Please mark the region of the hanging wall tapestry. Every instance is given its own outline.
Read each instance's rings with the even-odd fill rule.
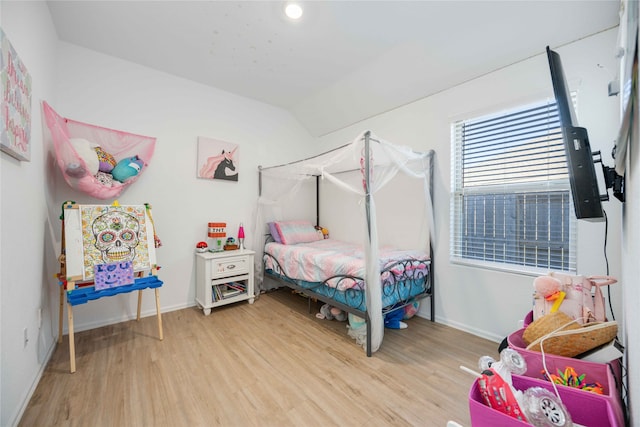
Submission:
[[[31,104],[32,83],[30,75],[3,31],[0,28],[0,43],[1,47],[0,64],[0,79],[2,86],[2,104],[0,116],[1,125],[0,130],[0,149],[10,155],[20,160],[30,161]]]
[[[230,181],[238,181],[238,160],[239,156],[238,151],[238,145],[231,143],[203,137],[198,137],[198,157],[197,155],[198,178],[213,179],[218,179]]]

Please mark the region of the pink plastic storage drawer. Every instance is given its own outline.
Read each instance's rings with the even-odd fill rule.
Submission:
[[[566,387],[558,387],[559,394],[573,421],[586,427],[624,427],[617,423],[616,416],[610,404],[609,400],[600,395]],[[476,379],[472,385],[469,395],[469,407],[472,426],[477,427],[507,427],[530,426],[529,424],[513,418],[487,406],[482,399]],[[513,386],[519,390],[525,390],[531,387],[542,387],[554,393],[551,383],[546,381],[523,376],[513,375]]]
[[[621,368],[620,361],[616,360],[606,364],[592,362],[545,353],[546,365],[549,373],[557,375],[559,369],[562,373],[568,367],[574,368],[577,374],[586,374],[585,381],[589,383],[599,382],[605,390],[602,397],[609,401],[612,410],[615,415],[615,426],[625,426],[624,408],[620,391]],[[509,347],[521,354],[527,363],[527,370],[523,376],[544,380],[542,353],[534,351],[526,350],[526,345],[522,339],[524,328],[509,335],[507,339]],[[571,389],[580,393],[594,394],[593,392]],[[564,389],[570,388],[561,385],[557,387]]]

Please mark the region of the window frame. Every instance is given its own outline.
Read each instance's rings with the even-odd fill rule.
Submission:
[[[534,276],[546,273],[551,270],[562,271],[575,274],[577,270],[577,220],[573,212],[573,203],[568,175],[564,178],[536,182],[502,183],[491,185],[464,187],[462,183],[463,170],[462,153],[464,146],[464,138],[458,130],[460,125],[490,119],[496,119],[526,111],[534,106],[545,107],[557,110],[554,100],[547,98],[530,103],[517,105],[501,111],[490,113],[478,114],[473,117],[451,121],[451,185],[450,220],[450,238],[449,259],[452,264],[464,265],[499,271],[503,271]],[[568,223],[562,220],[562,233],[568,233],[568,254],[566,268],[556,268],[552,261],[543,267],[527,265],[525,256],[524,262],[514,263],[503,261],[496,262],[485,259],[477,259],[464,256],[462,248],[464,240],[462,228],[464,224],[464,213],[463,209],[464,197],[473,195],[510,194],[516,196],[523,194],[544,194],[551,195],[555,192],[561,192],[567,200],[561,202],[562,211],[567,210]],[[545,244],[538,246],[547,246],[549,251],[554,244],[553,240],[547,240]],[[551,227],[551,217],[547,218],[547,227]],[[555,120],[551,119],[545,123],[553,124]],[[571,93],[575,104],[575,93]],[[552,260],[553,256],[549,255],[548,260]],[[560,127],[558,118],[558,133]],[[563,239],[558,242],[564,243]],[[517,229],[514,234],[518,233]]]

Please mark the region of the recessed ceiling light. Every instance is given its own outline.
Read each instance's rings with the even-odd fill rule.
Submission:
[[[297,20],[298,19],[302,16],[303,12],[302,8],[300,5],[293,3],[289,3],[285,8],[285,14],[291,19]]]

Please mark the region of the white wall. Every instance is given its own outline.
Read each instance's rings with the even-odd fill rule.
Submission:
[[[542,45],[539,55],[432,96],[366,120],[320,138],[316,150],[328,149],[349,141],[364,130],[371,130],[380,138],[418,150],[434,149],[436,153],[435,189],[436,243],[435,254],[436,320],[498,342],[517,328],[518,323],[532,307],[532,276],[488,270],[452,264],[449,260],[449,231],[451,166],[450,123],[457,119],[462,119],[497,111],[553,96],[546,56]],[[556,49],[560,53],[570,87],[578,92],[578,121],[588,129],[592,150],[601,150],[604,164],[614,166],[610,153],[617,135],[619,120],[619,98],[607,96],[608,83],[616,77],[616,51],[617,28]],[[627,171],[627,201],[624,206],[610,193],[612,199],[603,205],[608,217],[607,252],[609,263],[609,274],[621,280],[610,287],[613,310],[621,328],[619,335],[626,345],[627,361],[638,361],[640,337],[634,327],[640,323],[637,303],[640,298],[638,255],[640,251],[639,202],[640,198],[638,132],[636,128],[635,144],[631,151],[630,167]],[[604,256],[605,224],[579,221],[578,234],[578,274],[601,275],[608,272]],[[388,218],[379,223],[382,235],[398,225],[398,211],[412,209],[406,204],[412,200],[410,191],[399,191],[395,203],[385,206],[378,202],[379,217]],[[323,205],[321,221],[331,232],[333,237],[357,228],[352,217],[345,218],[343,209]],[[640,405],[640,372],[636,365],[628,365],[629,407],[637,412]],[[420,316],[428,316],[428,304],[422,304]],[[630,425],[638,425],[637,415]],[[624,246],[620,235],[625,235]]]
[[[449,263],[450,152],[450,124],[453,120],[471,117],[497,111],[553,96],[550,75],[543,45],[539,55],[432,96],[369,119],[321,138],[319,145],[329,148],[345,142],[367,129],[388,141],[409,146],[416,150],[434,149],[436,153],[435,190],[436,244],[435,253],[436,317],[438,321],[499,342],[517,328],[517,324],[532,307],[532,276],[528,275],[486,270]],[[606,165],[613,166],[610,154],[618,123],[618,99],[607,97],[607,84],[615,75],[615,58],[613,54],[617,32],[612,30],[557,49],[561,56],[570,86],[578,91],[579,123],[588,129],[593,149],[602,149]],[[604,223],[587,223],[580,221],[578,233],[578,270],[580,274],[605,274],[606,268],[603,255]],[[609,217],[608,248],[610,275],[620,277],[620,243],[621,205],[616,199],[604,204]],[[412,197],[398,197],[398,203],[383,206],[378,202],[378,210],[389,219],[378,226],[383,230],[394,226],[394,211],[405,210]],[[322,222],[331,230],[343,229],[344,219],[327,211]],[[611,286],[616,319],[622,316],[621,285]],[[425,304],[420,315],[429,315]]]
[[[55,263],[55,257],[51,258],[50,249],[43,243],[47,241],[47,204],[51,200],[45,189],[45,164],[47,160],[47,149],[43,143],[42,123],[39,105],[39,100],[52,97],[54,89],[55,71],[56,36],[47,7],[43,2],[28,2],[22,3],[2,1],[1,26],[32,78],[31,162],[20,162],[4,153],[0,154],[0,305],[1,317],[0,328],[1,340],[0,371],[0,426],[12,425],[17,419],[33,390],[52,351],[54,343],[52,314],[49,310],[50,265]],[[37,310],[43,307],[43,322],[39,324]],[[25,347],[23,331],[26,327],[28,335],[28,342]]]
[[[188,307],[195,303],[195,280],[194,249],[197,242],[206,239],[207,223],[211,221],[226,221],[228,235],[236,235],[239,223],[243,221],[248,236],[252,236],[253,217],[258,191],[257,166],[273,164],[298,158],[307,152],[311,138],[290,114],[284,110],[253,101],[66,43],[59,44],[57,100],[50,104],[59,114],[76,120],[144,135],[157,136],[155,155],[143,175],[118,198],[121,204],[151,203],[156,230],[164,245],[156,251],[160,268],[159,278],[165,282],[161,292],[161,303],[164,311]],[[196,178],[196,152],[198,135],[239,144],[239,182],[214,181]],[[129,318],[134,313],[135,295],[124,295],[76,307],[74,313],[76,327],[81,330]],[[55,199],[60,203],[69,199],[82,203],[112,203],[94,199],[73,191],[62,181],[59,171],[54,170],[59,182],[55,187]],[[143,313],[150,314],[155,311],[154,299],[143,299]],[[59,206],[55,205],[49,215],[59,215]],[[255,242],[247,241],[250,249]],[[61,231],[56,227],[56,239]]]
[[[119,197],[120,204],[151,203],[157,232],[163,243],[157,253],[163,287],[159,295],[164,312],[195,305],[194,249],[196,242],[206,239],[206,226],[208,221],[227,221],[229,233],[235,236],[239,222],[243,222],[250,237],[258,189],[257,164],[269,165],[304,157],[309,150],[311,137],[287,111],[64,43],[59,43],[45,2],[10,2],[2,1],[2,27],[33,77],[32,115],[32,161],[20,163],[3,153],[0,166],[2,179],[1,245],[2,279],[1,293],[2,325],[2,410],[0,426],[16,424],[56,344],[59,288],[54,276],[59,267],[61,205],[66,199],[82,203],[109,203],[113,201],[93,199],[68,187],[54,161],[50,136],[42,122],[41,101],[45,100],[63,117],[129,132],[158,137],[155,154],[143,176]],[[196,149],[198,135],[240,144],[239,183],[196,179]],[[136,308],[136,294],[127,294],[78,306],[74,310],[75,328],[79,331],[132,318]],[[142,315],[155,313],[154,298],[144,293]],[[30,342],[23,349],[23,330],[26,326]],[[39,329],[37,311],[42,308],[44,324]]]
[[[57,332],[57,283],[53,280],[60,241],[60,204],[69,198],[79,203],[106,203],[69,190],[51,158],[49,136],[43,137],[39,101],[46,100],[64,117],[159,138],[155,155],[146,173],[118,199],[122,203],[151,203],[157,230],[164,246],[158,250],[161,279],[166,283],[161,291],[162,310],[166,312],[195,304],[193,249],[195,242],[204,239],[207,221],[226,220],[232,233],[241,220],[250,230],[257,191],[257,164],[269,165],[303,157],[347,142],[367,128],[388,141],[408,145],[417,150],[436,149],[435,193],[436,217],[436,320],[498,341],[513,330],[531,306],[532,276],[484,270],[449,264],[450,121],[553,95],[542,45],[538,56],[355,125],[313,141],[288,112],[64,43],[57,43],[46,5],[40,2],[2,2],[2,26],[34,78],[32,162],[20,164],[2,153],[1,270],[0,305],[2,309],[1,425],[15,424],[55,344]],[[580,90],[580,123],[588,128],[593,147],[602,150],[606,164],[613,164],[608,155],[617,126],[617,99],[606,97],[607,82],[613,77],[616,32],[612,30],[557,49],[563,58],[570,83]],[[231,183],[195,179],[197,135],[240,143],[240,182]],[[135,295],[124,295],[80,306],[73,310],[78,331],[130,318],[135,309]],[[603,224],[580,224],[578,271],[583,274],[604,274]],[[608,251],[611,275],[620,276],[621,210],[617,200],[605,204],[609,218]],[[621,286],[612,287],[616,317],[622,317]],[[28,327],[32,338],[25,349],[22,344],[22,327]],[[325,225],[339,229],[340,217],[335,212]],[[143,301],[143,314],[154,312],[152,297]],[[37,308],[43,308],[44,325],[38,331]],[[393,218],[392,206],[382,210],[381,217]],[[388,219],[380,227],[389,230]]]

